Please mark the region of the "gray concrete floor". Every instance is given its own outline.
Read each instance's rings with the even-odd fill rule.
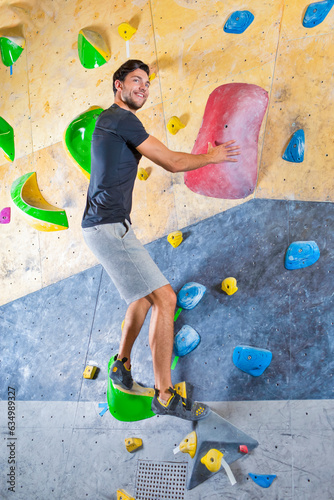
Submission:
[[[9,472],[9,436],[7,422],[7,402],[1,401],[0,408],[1,448],[0,452],[1,482],[0,499],[39,500],[60,499],[87,500],[117,499],[116,489],[122,489],[135,496],[137,466],[138,460],[152,460],[162,462],[187,462],[188,456],[181,453],[174,455],[173,450],[191,430],[191,423],[169,417],[155,417],[143,421],[130,423],[117,421],[107,411],[101,418],[98,403],[86,402],[16,402],[15,459],[15,493],[7,490],[6,476]],[[258,441],[259,445],[251,454],[243,456],[230,466],[238,482],[233,487],[222,470],[204,483],[185,493],[184,500],[209,500],[231,499],[240,500],[261,499],[304,500],[308,499],[333,500],[334,475],[333,460],[334,438],[334,400],[305,400],[304,401],[216,402],[209,403],[212,409]],[[278,476],[268,490],[261,488],[248,477],[249,472],[260,474],[274,474]],[[141,437],[144,447],[131,454],[126,450],[124,440],[128,437]]]

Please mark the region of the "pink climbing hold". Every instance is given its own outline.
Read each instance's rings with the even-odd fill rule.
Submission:
[[[186,172],[184,176],[185,183],[189,189],[196,193],[210,197],[226,199],[237,199],[244,198],[252,193],[256,187],[257,175],[258,139],[261,126],[268,104],[268,93],[262,88],[253,84],[237,83],[221,85],[211,93],[207,102],[201,127],[192,151],[193,154],[202,154],[207,152],[209,142],[214,146],[233,140],[240,146],[240,155],[235,157],[238,163],[226,162],[218,164],[211,164],[193,171]]]
[[[0,213],[0,224],[8,224],[10,221],[10,214],[11,212],[10,207],[6,207],[2,209]]]

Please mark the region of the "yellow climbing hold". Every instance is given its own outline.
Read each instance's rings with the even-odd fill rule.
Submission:
[[[135,498],[129,495],[122,489],[123,490],[117,490],[117,500],[135,500]]]
[[[93,379],[97,369],[97,367],[92,365],[87,365],[83,373],[83,377],[87,379]]]
[[[207,468],[210,472],[215,472],[219,471],[220,468],[223,455],[219,450],[215,449],[210,449],[208,453],[203,457],[201,459],[201,463],[203,463]]]
[[[197,436],[195,431],[193,431],[187,435],[182,441],[179,446],[179,450],[183,453],[189,453],[192,459],[195,456],[197,447]]]
[[[142,439],[140,438],[126,438],[125,441],[125,445],[128,452],[132,452],[142,446]]]
[[[139,179],[144,181],[148,179],[149,175],[149,173],[145,170],[146,169],[141,167],[141,168],[138,169],[138,171],[137,175]]]
[[[130,40],[137,30],[127,23],[123,23],[118,26],[118,32],[121,37],[126,41]]]
[[[149,77],[149,81],[151,82],[152,81],[156,78],[156,74],[155,73],[151,73]]]
[[[125,321],[125,318],[122,322],[121,326],[121,330],[123,330]]]
[[[183,236],[181,231],[177,231],[170,233],[167,238],[168,242],[175,248],[179,246],[182,242],[183,240]]]
[[[223,291],[229,295],[233,295],[238,289],[237,285],[237,281],[236,279],[232,277],[227,277],[229,278],[224,279],[222,283],[221,288]]]
[[[170,133],[174,135],[181,129],[185,127],[185,126],[180,120],[177,116],[174,116],[170,118],[167,124],[167,128]]]

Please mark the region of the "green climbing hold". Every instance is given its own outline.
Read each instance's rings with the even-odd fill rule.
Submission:
[[[110,58],[110,53],[101,35],[93,31],[84,29],[80,31],[78,37],[78,53],[80,61],[83,67],[89,69],[96,68],[101,66],[105,64]]]
[[[154,394],[154,389],[145,388],[140,386],[134,382],[134,387],[132,391],[126,391],[115,386],[109,376],[108,378],[107,397],[109,411],[117,420],[129,422],[142,420],[155,416],[151,409],[151,404]],[[114,358],[112,357],[109,362],[108,367],[108,374],[112,364],[114,362]]]
[[[9,67],[13,65],[17,60],[21,54],[25,46],[25,42],[24,38],[20,37],[6,37],[2,36],[4,37],[0,37],[0,45],[1,57],[3,62],[5,66]]]
[[[7,160],[13,162],[15,158],[14,130],[9,123],[5,121],[1,116],[0,118],[0,148],[2,149]]]
[[[97,106],[93,106],[83,113],[81,114],[72,121],[67,128],[64,135],[64,146],[66,151],[69,155],[80,168],[86,177],[89,179],[91,170],[91,144],[92,136],[97,120],[103,109]]]
[[[11,198],[16,207],[20,210],[21,214],[30,225],[35,229],[42,231],[56,231],[68,229],[68,219],[65,211],[48,203],[43,197],[38,186],[35,172],[30,172],[20,177],[13,182],[11,189]]]

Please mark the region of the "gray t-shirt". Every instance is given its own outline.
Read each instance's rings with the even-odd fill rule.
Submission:
[[[129,221],[132,204],[132,194],[137,173],[138,164],[142,156],[135,148],[146,140],[149,136],[139,119],[131,112],[120,108],[117,104],[113,104],[110,108],[102,112],[98,119],[92,136],[91,155],[91,173],[87,196],[87,200],[82,222],[82,228],[90,227],[101,224]]]

